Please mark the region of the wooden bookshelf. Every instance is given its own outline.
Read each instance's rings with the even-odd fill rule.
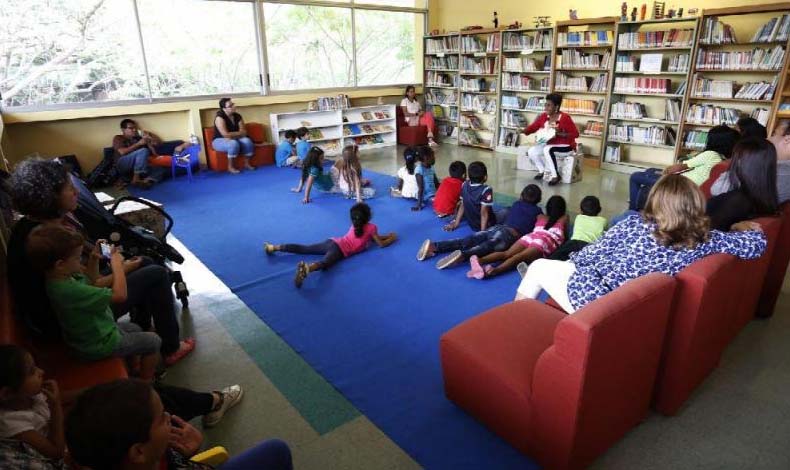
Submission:
[[[523,108],[529,100],[541,100],[543,95],[549,92],[552,73],[551,64],[554,54],[554,26],[535,28],[526,28],[514,30],[503,30],[502,35],[502,43],[500,76],[499,126],[497,138],[496,151],[505,153],[516,154],[519,145],[526,145],[523,129],[534,117],[536,111]],[[518,108],[505,106],[506,102],[512,104],[516,99],[519,104]],[[529,77],[528,87],[522,81]],[[515,86],[516,80],[522,80]],[[515,125],[521,121],[524,125]]]
[[[460,80],[460,35],[456,34],[430,35],[424,37],[424,49],[425,53],[424,62],[424,109],[433,112],[437,127],[436,138],[445,143],[457,142],[460,98],[459,88]]]
[[[693,53],[692,72],[690,76],[676,157],[684,156],[699,151],[704,144],[704,133],[696,145],[689,145],[686,141],[689,132],[696,131],[704,132],[715,125],[724,124],[733,125],[732,120],[709,122],[699,122],[689,111],[691,105],[705,105],[716,106],[731,110],[732,115],[748,116],[760,109],[765,110],[763,122],[768,128],[769,134],[775,125],[778,108],[782,100],[782,90],[786,83],[788,60],[788,38],[779,40],[775,37],[768,37],[761,41],[753,41],[755,34],[769,21],[784,14],[790,14],[790,2],[772,4],[752,5],[728,8],[704,9],[700,18],[698,38]],[[706,52],[722,53],[748,51],[760,48],[769,51],[778,46],[784,48],[784,56],[779,68],[772,70],[734,70],[729,68],[712,70],[710,64],[700,64],[697,59]],[[776,80],[776,86],[771,97],[760,96],[756,99],[735,98],[736,88],[732,97],[702,97],[695,94],[694,84],[697,77],[714,80],[732,81],[736,86],[762,81],[770,83]],[[706,34],[706,25],[715,19],[730,26],[734,34],[734,41],[711,41]]]
[[[499,100],[501,84],[499,75],[501,67],[502,31],[495,29],[481,29],[461,32],[459,36],[460,44],[460,57],[459,88],[460,96],[458,144],[473,147],[491,149],[495,148],[498,131]],[[470,121],[480,121],[480,125],[468,125]]]
[[[673,164],[679,143],[679,134],[686,93],[677,93],[679,88],[688,83],[693,58],[692,51],[697,38],[698,21],[696,17],[654,20],[618,22],[616,31],[613,80],[609,90],[607,112],[608,121],[604,131],[604,146],[601,164],[602,168],[628,173],[648,167],[662,168]],[[615,127],[663,130],[663,136],[647,142],[627,140],[617,136]],[[668,84],[668,92],[648,93],[646,89],[659,87]],[[607,148],[618,149],[619,159],[607,157]],[[667,116],[667,109],[671,103],[676,103],[674,116]]]
[[[588,121],[600,122],[605,132],[607,124],[608,94],[612,84],[612,73],[614,62],[614,47],[616,39],[616,16],[585,19],[558,21],[555,28],[551,80],[551,91],[563,95],[562,111],[572,116],[582,117],[582,119],[574,119],[579,130],[578,142],[582,144],[585,156],[585,163],[594,166],[599,166],[600,159],[603,154],[603,144],[604,140],[602,135],[587,135],[583,133]],[[572,78],[589,77],[591,84],[600,74],[606,74],[604,91],[600,92],[562,89],[558,87],[558,73]],[[590,54],[610,55],[608,64],[599,64],[583,68],[577,64],[561,63],[563,52],[580,55],[583,61]],[[583,38],[578,42],[561,42],[564,36],[570,33],[581,33],[590,32],[593,36],[600,31],[608,32],[611,42],[587,43]],[[572,100],[590,100],[601,104],[597,107],[602,111],[598,114],[580,111],[571,107]]]

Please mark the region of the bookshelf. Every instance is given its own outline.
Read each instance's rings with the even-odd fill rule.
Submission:
[[[516,154],[518,145],[526,145],[523,129],[542,111],[542,104],[535,106],[549,91],[552,73],[551,69],[554,41],[554,27],[542,27],[502,31],[502,36],[499,114],[499,126],[495,149],[500,152]]]
[[[459,83],[460,98],[459,105],[459,121],[458,144],[485,149],[493,149],[496,141],[499,106],[498,107],[500,84],[499,77],[502,35],[500,30],[490,29],[481,29],[460,32],[460,60]]]
[[[552,54],[551,92],[560,93],[563,97],[562,111],[570,115],[579,128],[580,137],[576,140],[584,147],[585,163],[598,167],[603,149],[603,133],[607,124],[608,116],[605,111],[608,107],[607,91],[611,88],[616,22],[616,17],[597,18],[561,21],[557,22],[554,37],[554,50]]]
[[[662,168],[674,164],[685,101],[698,25],[698,17],[689,17],[655,20],[617,22],[613,82],[609,89],[607,114],[608,122],[606,127],[601,165],[604,169],[628,173],[652,167]]]
[[[460,35],[456,34],[434,35],[424,37],[424,49],[425,53],[424,62],[424,110],[432,112],[436,121],[437,132],[436,138],[443,142],[457,142],[459,117],[460,51]]]
[[[676,150],[676,156],[686,156],[704,149],[707,137],[707,131],[714,125],[722,124],[733,125],[740,116],[753,116],[770,129],[775,125],[779,107],[782,100],[781,91],[786,81],[788,43],[790,26],[790,3],[771,4],[703,10],[699,22],[699,32],[693,55],[692,67],[678,146]]]

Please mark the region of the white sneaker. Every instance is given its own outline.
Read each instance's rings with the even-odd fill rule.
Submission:
[[[461,250],[455,250],[447,256],[439,260],[436,265],[436,268],[440,270],[453,266],[457,264],[462,260],[463,256]]]
[[[429,253],[432,243],[430,239],[426,239],[422,244],[418,252],[417,257],[417,261],[423,261],[433,255],[432,252],[430,255]]]
[[[222,391],[218,392],[221,397],[221,402],[216,410],[204,415],[202,419],[202,425],[207,428],[214,426],[219,422],[227,411],[229,409],[237,404],[243,396],[243,389],[238,385],[233,385],[223,389]]]
[[[517,270],[519,274],[522,279],[525,277],[529,267],[527,263],[525,262],[520,262],[517,266]]]

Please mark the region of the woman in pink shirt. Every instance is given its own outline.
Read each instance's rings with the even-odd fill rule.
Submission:
[[[323,260],[308,264],[303,261],[298,261],[295,282],[296,287],[300,288],[304,280],[310,272],[327,269],[339,261],[365,250],[371,239],[383,248],[392,244],[398,238],[394,232],[381,236],[378,233],[376,224],[370,223],[372,215],[370,207],[364,203],[356,203],[350,210],[350,216],[352,224],[347,233],[341,237],[333,237],[323,242],[311,245],[289,244],[275,245],[268,243],[264,243],[264,248],[267,255],[271,255],[278,251],[301,254],[315,254],[324,255]]]

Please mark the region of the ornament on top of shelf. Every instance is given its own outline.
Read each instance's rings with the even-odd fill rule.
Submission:
[[[637,7],[633,7],[631,14],[631,21],[635,22],[637,19]]]
[[[428,34],[431,36],[435,36],[440,34],[439,29],[434,29]]]
[[[663,19],[665,16],[665,8],[666,6],[664,1],[654,1],[653,8],[653,14],[652,19]]]
[[[548,27],[552,25],[551,24],[550,20],[551,16],[535,16],[533,20],[534,23],[536,28],[544,27]]]
[[[621,6],[621,12],[620,21],[624,22],[627,21],[627,17],[628,7],[626,2],[623,2]]]
[[[578,18],[577,10],[573,9],[570,9],[569,12],[569,19],[572,20],[577,20]]]
[[[643,3],[641,7],[640,14],[640,21],[644,21],[646,18],[646,11],[647,7],[646,4]]]
[[[521,29],[522,25],[519,21],[515,21],[515,22],[507,26],[506,29],[512,30]]]
[[[669,19],[675,18],[676,12],[676,10],[674,6],[671,6],[669,10],[667,12],[667,18],[671,18]]]
[[[499,25],[499,21],[498,16],[496,11],[494,11],[493,14],[493,19],[492,21],[494,25],[494,29],[498,29]]]
[[[461,28],[461,31],[469,31],[485,29],[482,26],[478,25],[470,25],[472,26],[468,26]]]
[[[677,16],[678,18],[682,18],[683,16],[684,9],[682,8],[683,7],[679,8],[677,12]]]
[[[695,7],[693,8],[689,8],[687,12],[689,16],[691,16],[693,17],[697,15],[699,11],[699,9]]]
[[[308,104],[307,111],[317,111],[318,109],[318,105],[316,101],[310,101]]]

